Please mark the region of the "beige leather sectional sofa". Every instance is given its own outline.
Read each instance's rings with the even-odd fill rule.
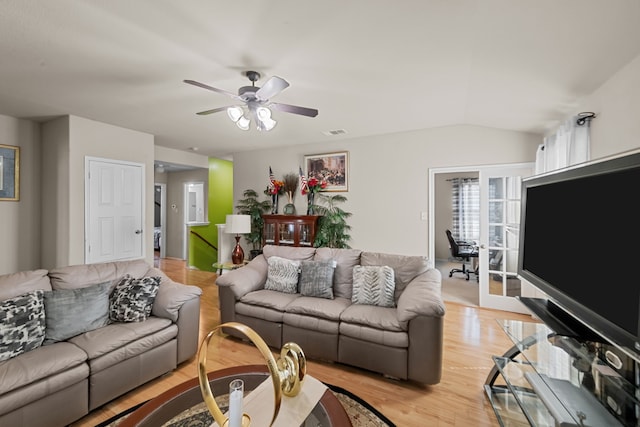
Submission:
[[[64,303],[72,302],[71,309],[46,318],[47,340],[51,341],[50,332],[70,327],[89,329],[97,326],[93,318],[91,326],[78,321],[77,316],[90,318],[104,309],[104,292],[113,294],[113,289],[128,274],[133,278],[154,277],[157,291],[149,317],[142,321],[115,321],[107,320],[107,324],[61,341],[47,342],[20,354],[0,362],[0,426],[64,426],[79,419],[100,406],[148,381],[173,370],[181,363],[191,358],[197,353],[201,288],[177,283],[142,260],[86,265],[78,265],[48,270],[35,270],[0,276],[0,304],[20,300],[19,296],[38,294],[38,289],[50,297],[65,296]],[[2,349],[5,357],[13,344],[5,341]],[[98,290],[87,297],[87,289]],[[50,299],[44,297],[45,307]],[[77,319],[69,324],[68,319]]]
[[[441,298],[441,277],[439,271],[428,267],[427,258],[369,252],[353,249],[268,246],[263,247],[263,253],[242,268],[224,273],[218,279],[221,322],[239,321],[254,329],[272,347],[279,349],[285,342],[298,343],[308,357],[342,363],[381,373],[394,378],[410,380],[425,384],[435,384],[440,381],[442,368],[444,303]],[[390,296],[390,306],[354,303],[354,270],[361,271],[355,266],[386,266],[393,270],[394,287]],[[300,285],[304,280],[302,268],[314,264],[307,261],[320,262],[332,261],[335,266],[329,295],[320,297],[303,295]],[[275,290],[268,284],[268,276],[276,264],[269,261],[271,257],[301,262],[298,290],[292,293]],[[242,338],[241,334],[229,328],[226,333]]]

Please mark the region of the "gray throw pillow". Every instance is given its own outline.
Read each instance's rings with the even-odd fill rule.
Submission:
[[[0,302],[0,361],[4,361],[28,351],[35,349],[41,346],[45,337],[45,319],[44,300],[43,295],[44,291],[40,290],[36,290]]]
[[[267,278],[265,284],[265,289],[277,291],[285,293],[297,293],[298,275],[299,275],[300,261],[296,260],[291,260],[275,256],[272,256],[267,259],[268,265]]]
[[[300,268],[300,275],[299,286],[300,294],[304,296],[318,297],[330,299],[334,299],[333,290],[333,278],[336,265],[336,262],[332,260],[326,261],[301,261]]]
[[[72,289],[62,289],[44,292],[44,299],[46,323],[46,335],[44,345],[49,344],[67,339],[88,331],[95,330],[108,324],[109,294],[112,282],[110,281],[85,287]]]
[[[352,303],[359,304],[373,305],[385,307],[395,307],[394,293],[395,287],[395,283],[394,270],[388,266],[355,266],[353,269],[353,286]]]
[[[138,279],[126,275],[115,288],[110,298],[109,313],[110,320],[117,322],[137,322],[144,321],[150,316],[160,283],[161,277],[145,277]]]

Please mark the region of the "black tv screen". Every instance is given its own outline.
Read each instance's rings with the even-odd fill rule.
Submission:
[[[525,279],[543,291],[558,305],[581,322],[640,361],[640,252],[640,210],[636,207],[640,202],[640,153],[638,153],[523,180],[523,184],[518,272]]]

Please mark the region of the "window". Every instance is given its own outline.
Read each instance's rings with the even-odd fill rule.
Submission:
[[[479,180],[476,178],[456,178],[451,179],[452,185],[452,209],[453,215],[452,234],[456,240],[475,241],[479,241],[480,217],[480,201]]]

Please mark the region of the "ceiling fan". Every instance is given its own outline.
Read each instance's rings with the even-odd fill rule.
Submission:
[[[240,129],[249,130],[250,117],[254,119],[257,129],[269,131],[275,126],[276,121],[271,118],[271,108],[278,111],[312,117],[316,117],[318,113],[316,109],[274,102],[270,100],[290,85],[287,81],[274,75],[266,81],[262,87],[255,86],[261,75],[255,71],[246,71],[245,75],[251,82],[251,86],[240,87],[237,94],[192,80],[184,80],[184,82],[199,87],[226,95],[238,101],[243,101],[249,114],[249,118],[245,113],[245,109],[237,105],[233,105],[216,108],[195,113],[199,115],[208,115],[226,110],[230,119],[235,122]]]

